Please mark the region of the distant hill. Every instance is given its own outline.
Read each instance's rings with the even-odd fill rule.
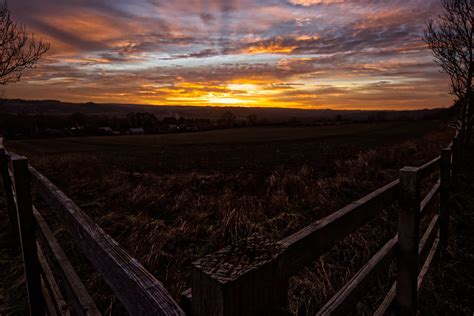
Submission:
[[[2,99],[0,102],[0,113],[9,114],[13,114],[36,115],[40,114],[47,115],[68,115],[79,112],[88,115],[124,116],[128,113],[133,112],[147,112],[155,114],[158,118],[171,117],[204,118],[213,120],[218,119],[226,112],[230,111],[239,119],[243,119],[251,115],[255,115],[260,119],[265,119],[272,122],[285,121],[292,119],[301,121],[310,120],[320,120],[340,118],[346,120],[362,120],[375,119],[379,120],[410,119],[418,119],[434,117],[438,117],[444,114],[448,110],[444,109],[429,109],[409,111],[381,111],[341,110],[319,109],[315,110],[272,108],[219,107],[168,106],[143,105],[131,104],[104,104],[88,102],[89,103],[71,103],[54,100],[33,100],[11,99]]]

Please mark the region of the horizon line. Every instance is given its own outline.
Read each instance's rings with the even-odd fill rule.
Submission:
[[[242,109],[271,110],[286,110],[309,111],[349,111],[368,112],[372,111],[395,112],[405,112],[420,111],[439,110],[448,109],[454,105],[449,105],[442,107],[434,107],[398,109],[392,108],[388,109],[376,108],[365,109],[355,108],[322,108],[295,107],[271,106],[258,106],[214,105],[190,105],[168,104],[135,103],[98,102],[94,101],[83,101],[81,102],[65,101],[58,99],[34,99],[12,98],[0,98],[0,101],[16,101],[37,102],[54,102],[67,103],[79,105],[93,104],[101,106],[115,105],[118,106],[135,106],[158,107],[164,107],[199,108]]]

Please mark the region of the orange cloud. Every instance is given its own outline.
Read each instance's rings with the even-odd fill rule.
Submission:
[[[288,46],[284,44],[281,37],[278,37],[273,40],[269,41],[263,41],[254,45],[249,46],[242,51],[245,54],[288,54],[293,52],[298,46],[296,45]]]
[[[433,14],[435,0],[420,1],[266,0],[165,1],[151,0],[119,1],[93,0],[58,1],[54,0],[16,0],[11,2],[14,13],[22,17],[29,31],[51,42],[52,50],[37,68],[25,73],[22,82],[7,88],[7,96],[35,99],[58,99],[77,102],[87,101],[176,105],[221,105],[232,104],[242,106],[369,108],[408,108],[431,107],[449,104],[448,83],[445,76],[439,74],[430,54],[420,40],[420,32],[427,17]]]
[[[342,3],[346,2],[343,0],[290,0],[289,2],[296,5],[309,6],[319,4],[327,4]]]

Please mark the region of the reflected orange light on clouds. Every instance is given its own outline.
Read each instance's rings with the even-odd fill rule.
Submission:
[[[238,106],[356,109],[417,109],[449,106],[452,101],[448,93],[448,80],[433,62],[429,51],[420,39],[426,20],[438,11],[438,0],[388,1],[298,0],[246,0],[167,2],[145,0],[127,1],[96,1],[16,0],[10,3],[13,13],[32,32],[51,43],[52,49],[38,66],[24,74],[22,82],[8,87],[7,96],[13,98],[40,99],[57,99],[74,102],[136,103],[161,105]]]

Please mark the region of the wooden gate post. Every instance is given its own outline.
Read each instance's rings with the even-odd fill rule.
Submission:
[[[417,303],[417,288],[418,270],[419,262],[418,253],[420,229],[420,205],[421,197],[419,169],[414,167],[405,167],[400,170],[400,179],[399,200],[400,206],[398,214],[398,246],[397,261],[396,306],[400,315],[415,315]]]
[[[451,161],[451,149],[446,148],[442,150],[440,164],[440,243],[441,249],[446,248],[448,239],[449,231],[450,211],[449,206],[450,192],[450,183]]]
[[[11,167],[13,174],[14,189],[15,191],[18,227],[21,244],[27,289],[30,315],[44,315],[44,309],[40,273],[41,270],[38,258],[36,239],[36,225],[33,214],[32,203],[30,179],[30,175],[28,167],[28,161],[25,157],[21,157],[13,154],[10,159]]]
[[[12,232],[17,235],[17,227],[18,229],[17,219],[13,196],[11,179],[9,174],[8,167],[8,161],[6,151],[3,145],[3,141],[0,137],[0,172],[2,180],[7,208],[7,212],[9,217],[11,229],[12,227]]]
[[[222,316],[287,315],[288,277],[283,273],[281,257],[284,249],[279,243],[260,236],[253,236],[238,243],[227,247],[211,255],[205,257],[193,263],[192,288],[192,315],[197,316]]]

